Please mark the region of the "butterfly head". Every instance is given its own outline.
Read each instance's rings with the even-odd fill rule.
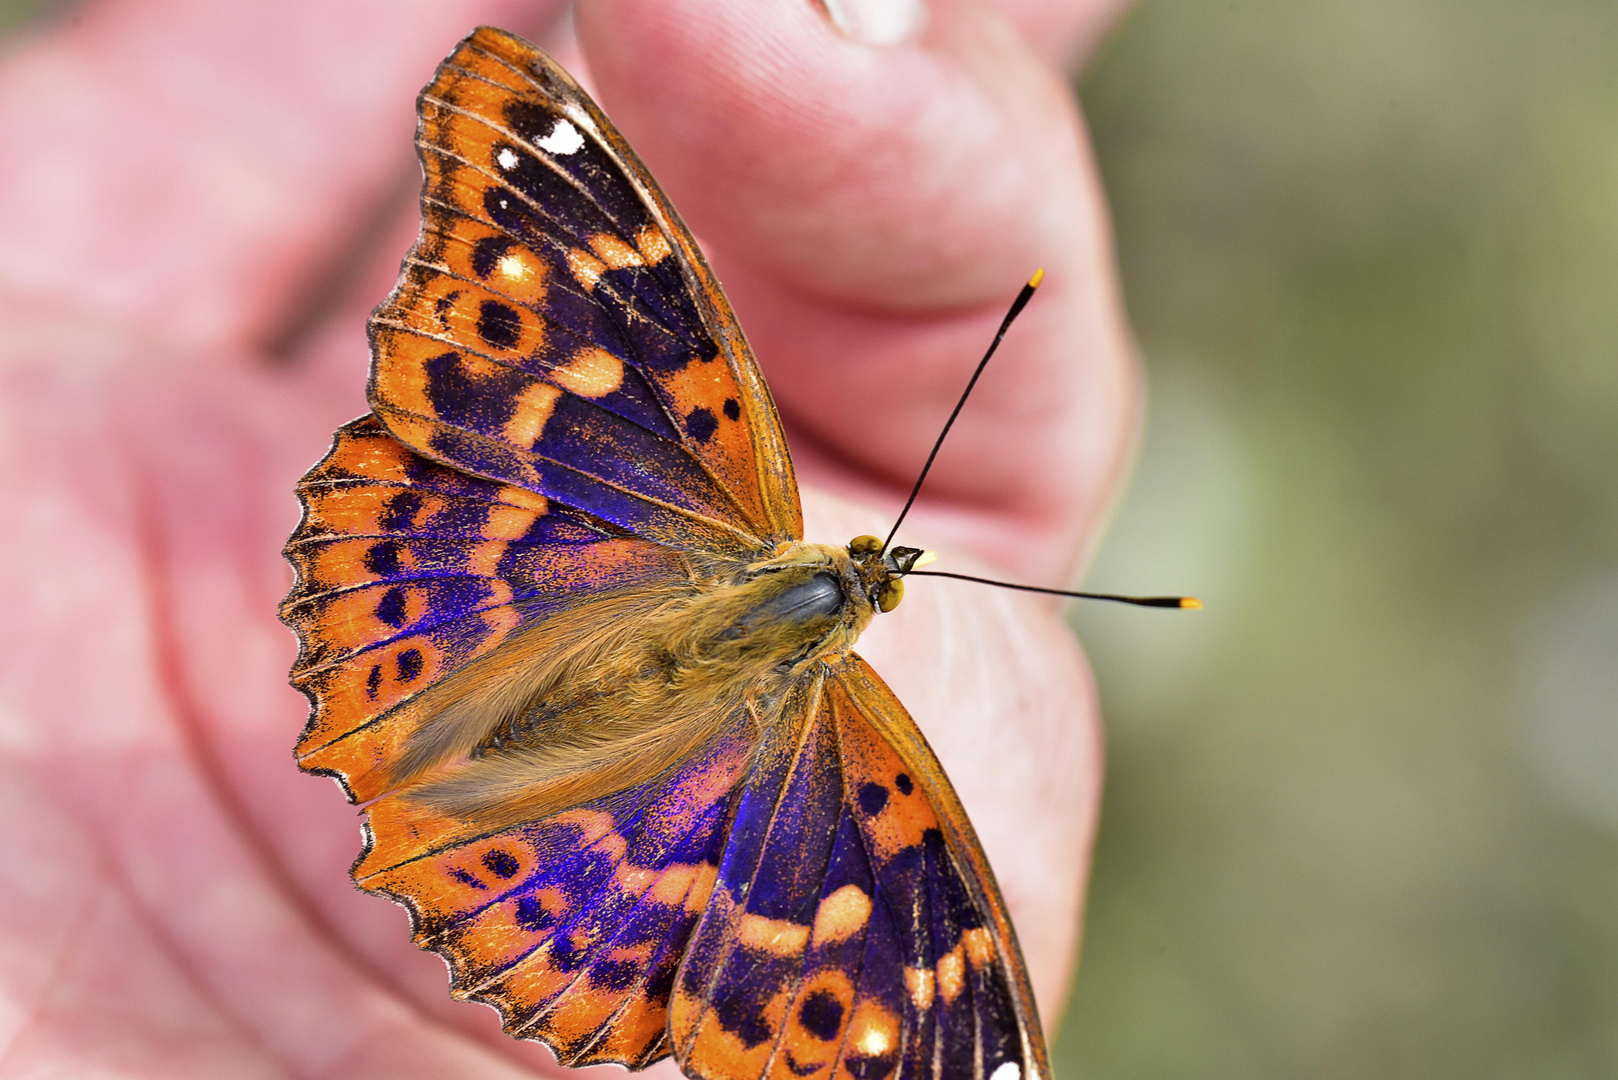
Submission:
[[[884,547],[883,541],[876,536],[862,535],[849,542],[847,550],[871,603],[879,612],[889,612],[898,606],[904,595],[903,575],[917,565],[928,561],[922,549],[899,546]]]

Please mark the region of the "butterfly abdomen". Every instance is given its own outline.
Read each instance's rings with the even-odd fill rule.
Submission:
[[[811,664],[846,652],[871,617],[872,607],[845,551],[798,542],[773,559],[747,565],[731,564],[709,579],[639,589],[548,620],[490,655],[464,695],[447,684],[434,716],[420,726],[400,760],[414,775],[397,778],[411,784],[411,797],[460,818],[490,824],[519,824],[654,779],[729,729],[739,711],[750,706],[760,725],[769,723],[786,688]]]

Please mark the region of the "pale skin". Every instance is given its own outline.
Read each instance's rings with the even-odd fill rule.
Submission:
[[[413,96],[456,41],[480,21],[532,34],[575,63],[711,252],[783,410],[803,487],[808,538],[837,543],[885,528],[1005,306],[1037,266],[1046,283],[985,377],[899,540],[940,550],[940,567],[1060,586],[1076,575],[1126,471],[1139,409],[1138,371],[1120,305],[1101,190],[1066,75],[1116,16],[1116,0],[935,0],[922,34],[879,47],[848,39],[811,0],[588,0],[574,16],[578,46],[545,31],[556,5],[486,2],[221,4],[96,2],[12,45],[0,74],[0,758],[0,1076],[511,1077],[560,1073],[544,1049],[505,1038],[488,1009],[449,1000],[441,962],[409,944],[403,911],[354,890],[346,871],[360,844],[357,815],[331,783],[297,773],[290,754],[306,705],[284,682],[294,643],[273,612],[290,579],[278,550],[297,518],[291,482],[325,450],[333,426],[363,411],[364,315],[385,293],[417,225],[410,180]],[[1053,602],[957,582],[913,580],[899,610],[878,617],[859,645],[934,742],[997,868],[1047,1022],[1059,1014],[1075,950],[1100,786],[1101,744],[1093,687],[1081,653]]]

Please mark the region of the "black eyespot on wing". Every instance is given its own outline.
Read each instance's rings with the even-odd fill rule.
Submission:
[[[487,852],[483,855],[482,862],[487,869],[496,876],[502,879],[508,879],[516,875],[520,869],[520,863],[516,857],[504,850],[496,848]]]
[[[407,601],[407,593],[403,587],[395,586],[386,591],[374,610],[376,617],[384,623],[396,629],[402,628],[408,620]]]
[[[396,658],[398,681],[402,683],[408,683],[414,681],[420,674],[424,666],[424,658],[419,649],[409,649],[400,652]]]
[[[858,792],[858,799],[861,809],[865,814],[874,816],[882,811],[887,805],[889,798],[889,792],[885,787],[873,782],[867,782],[861,786]]]
[[[699,443],[706,443],[718,428],[718,421],[712,412],[706,408],[699,407],[691,411],[686,418],[686,427],[691,436]]]
[[[400,567],[400,543],[392,538],[373,543],[365,552],[364,563],[367,570],[380,577],[387,578],[398,574]]]
[[[817,990],[806,996],[799,1008],[799,1019],[807,1031],[821,1041],[830,1041],[840,1032],[844,1011],[842,1003],[833,995],[825,990]]]
[[[520,314],[510,306],[494,300],[485,300],[480,305],[477,329],[479,336],[489,345],[503,349],[509,349],[515,346],[521,338],[522,328]]]

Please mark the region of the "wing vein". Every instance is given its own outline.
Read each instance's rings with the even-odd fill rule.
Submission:
[[[623,236],[623,224],[611,210],[599,200],[593,192],[559,164],[552,155],[490,117],[453,104],[441,98],[424,92],[420,97],[445,110],[481,123],[523,147],[554,174],[584,198]],[[502,91],[511,90],[475,72],[457,65],[445,65],[470,80],[474,80]],[[504,64],[501,58],[485,53],[497,62]],[[596,141],[591,131],[592,141]]]
[[[565,265],[569,248],[556,242],[552,233],[573,237],[582,245],[587,246],[587,239],[581,238],[547,211],[533,198],[498,175],[439,144],[417,141],[418,148],[454,162],[468,170],[488,178],[493,184],[527,205],[539,222],[553,227],[538,234],[538,238],[547,244],[549,250],[559,257],[557,261]],[[619,301],[627,311],[637,314],[641,321],[656,328],[678,344],[692,344],[691,340],[663,321],[636,292],[626,296],[604,277],[594,286]],[[496,222],[461,212],[470,219],[483,222],[509,236],[512,231]]]
[[[747,902],[751,899],[768,841],[791,781],[796,772],[803,745],[814,727],[813,715],[821,699],[824,677],[816,679],[813,703],[805,712],[806,720],[800,731],[792,761],[774,798],[769,819],[760,842],[758,857],[753,863],[745,896],[738,911],[745,915]],[[690,1026],[694,1037],[708,1013],[713,992],[735,947],[737,938],[732,934],[713,966],[713,971],[702,997],[702,1009]]]
[[[642,492],[635,491],[615,482],[535,451],[528,451],[531,457],[586,478],[634,499],[660,508],[731,534],[748,546],[756,548],[762,543],[759,539],[729,523],[668,502]],[[386,407],[387,411],[439,424],[494,446],[510,449],[510,444],[500,442],[471,429],[448,424],[439,418],[400,408]],[[721,494],[735,502],[729,492],[721,488]],[[498,482],[511,482],[498,477],[487,477]],[[452,466],[482,476],[462,466]],[[746,515],[738,515],[747,520]]]

